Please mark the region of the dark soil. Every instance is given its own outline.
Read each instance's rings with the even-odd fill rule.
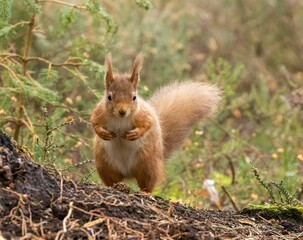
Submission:
[[[21,237],[25,239],[167,239],[303,239],[303,224],[277,219],[266,219],[259,216],[252,216],[226,211],[215,211],[192,208],[183,204],[165,200],[155,196],[140,194],[131,194],[115,189],[80,183],[67,180],[58,174],[51,174],[42,166],[34,162],[26,150],[21,147],[0,131],[0,239],[15,239]]]

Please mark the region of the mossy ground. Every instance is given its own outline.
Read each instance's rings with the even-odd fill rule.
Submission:
[[[252,205],[252,204],[242,210],[243,213],[247,213],[256,215],[257,214],[267,219],[271,219],[273,218],[278,219],[282,219],[290,221],[294,223],[297,223],[302,224],[303,222],[303,207],[299,205],[292,206],[288,205],[270,204],[256,205]]]

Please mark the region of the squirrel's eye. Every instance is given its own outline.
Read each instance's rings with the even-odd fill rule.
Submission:
[[[107,97],[110,102],[112,99],[111,95],[107,95],[109,96]]]
[[[136,99],[136,96],[133,96],[133,101],[137,100]]]

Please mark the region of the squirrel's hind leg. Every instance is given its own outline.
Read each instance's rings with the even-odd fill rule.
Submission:
[[[133,175],[137,181],[139,186],[141,190],[146,192],[151,193],[156,185],[158,183],[162,180],[163,176],[163,163],[162,154],[161,156],[157,156],[157,154],[150,154],[146,152],[144,152],[140,154],[138,164],[137,162],[136,166],[133,171]]]

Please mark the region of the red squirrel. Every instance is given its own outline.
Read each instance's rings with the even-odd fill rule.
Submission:
[[[176,82],[160,88],[148,101],[144,100],[139,96],[137,91],[140,78],[140,74],[143,64],[143,58],[141,54],[137,55],[134,61],[131,74],[114,74],[113,71],[111,54],[108,54],[105,60],[105,66],[106,70],[105,79],[105,88],[104,97],[97,105],[93,111],[90,120],[96,134],[94,141],[94,151],[96,168],[99,175],[102,180],[107,186],[111,186],[121,181],[126,178],[135,178],[141,190],[147,192],[152,192],[155,186],[163,177],[163,160],[170,157],[171,153],[180,147],[193,125],[198,121],[208,116],[216,110],[221,98],[221,92],[217,86],[211,85],[196,81],[188,81],[180,83]]]

